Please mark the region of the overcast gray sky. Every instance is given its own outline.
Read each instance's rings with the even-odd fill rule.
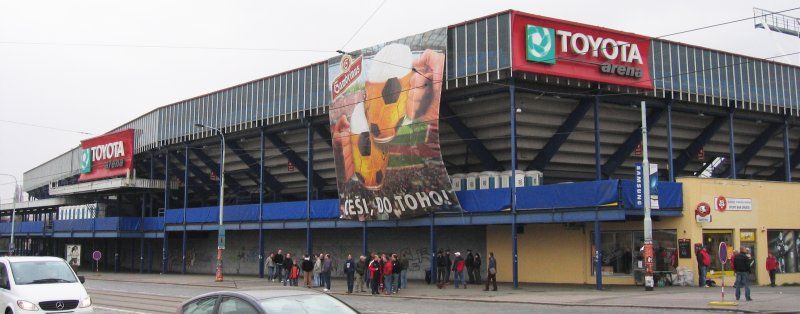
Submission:
[[[302,49],[333,51],[341,48],[380,3],[376,1],[151,1],[0,0],[0,173],[12,173],[22,180],[22,173],[78,145],[88,135],[15,124],[9,121],[101,134],[155,108],[198,95],[328,58],[334,52],[281,52],[226,49],[182,49],[173,47],[260,48]],[[657,36],[753,15],[753,5],[774,11],[800,6],[797,1],[471,1],[389,0],[346,48],[355,49],[508,9],[512,9],[652,36]],[[673,40],[758,57],[769,57],[800,50],[800,39],[753,28],[752,20],[667,38]],[[14,192],[9,178],[0,177],[0,202],[5,203]],[[800,65],[800,55],[778,61]],[[800,17],[800,10],[788,13]]]

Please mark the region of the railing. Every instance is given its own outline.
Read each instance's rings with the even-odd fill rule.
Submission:
[[[44,233],[44,221],[33,221],[31,222],[16,222],[14,228],[15,226],[15,233],[25,233],[23,234],[32,233]],[[5,223],[0,223],[0,234],[7,235],[5,234],[10,234],[11,229],[11,225],[10,221]]]

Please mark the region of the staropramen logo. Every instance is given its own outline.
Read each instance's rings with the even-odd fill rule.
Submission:
[[[80,165],[81,173],[90,173],[92,169],[92,150],[90,149],[85,149],[81,152],[80,159]]]
[[[531,25],[527,25],[526,34],[526,46],[527,50],[526,57],[528,61],[543,63],[554,64],[556,63],[555,52],[555,33],[554,29]]]

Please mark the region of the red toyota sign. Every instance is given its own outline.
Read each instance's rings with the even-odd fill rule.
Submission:
[[[81,173],[78,181],[86,181],[112,177],[125,176],[133,169],[133,165],[134,129],[127,129],[125,130],[100,136],[82,141],[81,146],[82,150],[80,158],[80,167]]]
[[[639,88],[652,89],[653,85],[649,70],[649,58],[650,38],[639,35],[514,11],[512,17],[512,60],[513,70],[557,76]]]

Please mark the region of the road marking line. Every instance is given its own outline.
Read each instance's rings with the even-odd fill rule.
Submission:
[[[133,313],[137,314],[144,313],[146,312],[139,312],[126,310],[108,307],[100,306],[96,306],[95,304],[94,308],[97,309],[99,309],[110,310],[125,313]]]

